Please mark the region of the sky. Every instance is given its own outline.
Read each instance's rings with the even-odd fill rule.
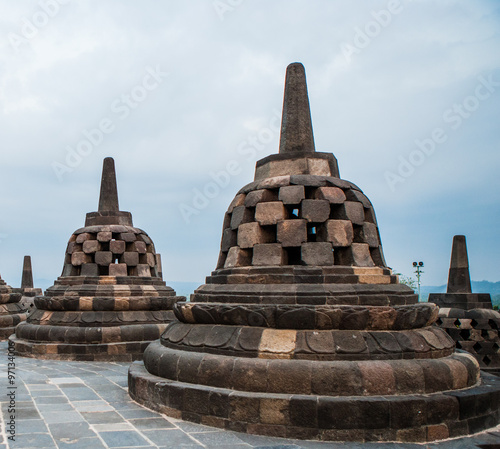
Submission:
[[[199,0],[15,1],[1,0],[0,7],[0,275],[11,286],[19,287],[24,254],[31,254],[36,285],[47,289],[60,274],[67,242],[73,231],[83,226],[86,213],[97,209],[102,162],[107,155],[115,158],[121,210],[132,211],[135,226],[149,233],[162,257],[165,280],[203,283],[217,263],[224,212],[238,190],[253,179],[256,160],[278,152],[279,129],[286,65],[297,60],[305,65],[317,151],[335,153],[342,178],[356,183],[372,201],[377,215],[386,261],[395,271],[412,276],[412,261],[424,261],[423,285],[440,285],[446,283],[453,235],[466,234],[472,280],[500,281],[500,176],[500,124],[500,5],[499,1],[401,0],[354,2],[335,0]]]

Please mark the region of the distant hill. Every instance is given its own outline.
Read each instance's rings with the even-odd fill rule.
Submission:
[[[478,281],[472,281],[472,291],[475,293],[490,293],[492,297],[493,304],[500,304],[500,282]],[[441,286],[421,286],[421,296],[423,301],[427,301],[430,293],[445,293],[447,288],[446,284]]]

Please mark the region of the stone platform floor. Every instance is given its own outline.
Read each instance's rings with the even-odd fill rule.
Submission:
[[[0,449],[42,448],[53,449],[131,449],[196,448],[241,449],[245,448],[276,449],[314,448],[419,449],[435,448],[444,449],[500,449],[500,427],[471,437],[428,444],[366,443],[333,443],[291,440],[258,436],[225,431],[170,418],[142,407],[131,400],[127,392],[127,377],[128,363],[48,361],[15,357],[16,415],[16,433],[15,442],[9,441],[6,431],[9,384],[7,376],[7,342],[0,342],[0,390],[1,420]]]

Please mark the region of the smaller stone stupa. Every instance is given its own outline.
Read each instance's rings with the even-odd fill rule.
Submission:
[[[123,361],[139,360],[150,342],[159,338],[168,323],[174,319],[172,307],[179,300],[185,300],[184,296],[177,296],[174,290],[166,285],[161,276],[161,262],[151,239],[144,231],[133,226],[131,213],[119,210],[114,159],[104,159],[98,212],[87,213],[85,227],[76,230],[70,238],[66,252],[62,274],[44,294],[35,298],[35,309],[11,338],[18,355],[45,359]]]
[[[478,361],[482,370],[496,374],[500,373],[500,340],[499,336],[500,320],[500,313],[492,309],[491,295],[487,293],[472,293],[465,235],[456,235],[453,239],[453,243],[447,289],[447,293],[430,293],[429,302],[433,302],[440,307],[437,325],[446,330],[456,343],[457,349],[462,349],[472,354]]]
[[[6,340],[10,335],[14,333],[16,326],[27,318],[26,308],[20,303],[22,296],[20,292],[6,284],[0,277],[0,341]]]
[[[33,275],[32,270],[31,257],[28,255],[24,256],[22,277],[20,290],[22,295],[20,303],[27,311],[29,314],[34,308],[34,300],[35,296],[40,296],[43,294],[41,288],[34,288]]]

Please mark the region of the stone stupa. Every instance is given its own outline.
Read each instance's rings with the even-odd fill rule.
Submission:
[[[174,319],[172,308],[176,301],[186,298],[176,296],[174,290],[166,285],[160,276],[160,260],[151,239],[143,230],[133,227],[131,213],[119,210],[114,162],[112,158],[104,159],[98,212],[87,213],[85,227],[76,230],[71,237],[67,247],[62,275],[56,280],[54,285],[46,290],[45,296],[35,297],[35,309],[21,327],[17,327],[15,336],[11,337],[18,355],[48,359],[126,361],[142,359],[142,354],[149,343],[160,336],[169,322]]]
[[[428,301],[439,305],[439,316],[437,324],[447,332],[456,343],[457,349],[462,349],[472,354],[479,363],[482,370],[496,374],[500,374],[500,313],[492,309],[491,295],[487,293],[472,293],[467,250],[466,239],[464,235],[456,235],[453,239],[452,250],[447,289],[447,293],[430,293]]]
[[[16,326],[27,318],[27,309],[21,302],[22,295],[18,289],[14,289],[5,283],[5,282],[0,276],[0,341],[8,340],[8,337],[14,333]]]
[[[129,371],[129,393],[134,400],[170,416],[235,431],[299,439],[375,441],[430,441],[475,432],[497,424],[500,380],[488,375],[481,380],[477,361],[468,353],[455,353],[454,341],[434,324],[439,310],[434,304],[419,304],[413,290],[399,282],[385,263],[373,206],[357,186],[340,178],[336,159],[332,154],[315,152],[304,67],[296,62],[287,68],[279,154],[271,155],[257,162],[255,180],[238,191],[224,218],[221,248],[217,268],[191,296],[191,302],[177,303],[174,310],[179,322],[172,322],[160,339],[149,346],[144,355],[144,363],[133,363]]]
[[[35,296],[41,296],[43,293],[41,289],[34,287],[31,259],[29,255],[24,256],[22,276],[21,285],[20,291],[22,295],[21,304],[29,313],[34,309],[34,300]]]

